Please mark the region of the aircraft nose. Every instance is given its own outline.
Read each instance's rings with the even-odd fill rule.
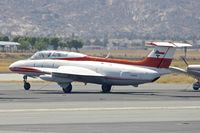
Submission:
[[[9,66],[9,70],[12,71],[13,71],[13,70],[15,66],[15,62],[13,63]]]
[[[19,68],[19,61],[13,63],[9,66],[9,70],[13,72],[15,71],[18,66]]]

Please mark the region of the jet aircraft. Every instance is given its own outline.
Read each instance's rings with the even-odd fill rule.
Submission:
[[[192,45],[183,43],[161,42],[149,42],[148,45],[153,45],[154,48],[147,57],[142,60],[138,61],[127,60],[106,58],[90,56],[84,54],[72,52],[58,51],[43,51],[37,52],[30,58],[26,60],[22,60],[15,62],[8,67],[13,72],[25,75],[24,76],[24,89],[29,90],[31,86],[27,79],[27,77],[39,78],[43,80],[55,82],[63,89],[64,93],[70,93],[72,90],[72,82],[76,81],[86,83],[91,83],[98,84],[102,85],[102,93],[108,93],[111,91],[111,87],[117,85],[123,86],[124,85],[131,85],[136,87],[141,84],[153,82],[160,78],[163,75],[170,73],[169,67],[172,61],[173,56],[177,47],[186,47],[190,46]]]
[[[193,90],[199,90],[200,86],[200,65],[189,65],[184,58],[183,59],[187,66],[185,69],[180,68],[176,67],[170,67],[170,69],[172,72],[186,74],[184,75],[188,75],[196,79],[198,81],[194,83],[193,84]]]

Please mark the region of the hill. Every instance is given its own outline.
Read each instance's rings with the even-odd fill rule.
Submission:
[[[164,38],[200,38],[200,0],[0,0],[0,9],[1,13],[0,18],[0,32],[7,35],[19,35],[42,36],[58,36],[65,37],[74,33],[85,38],[98,37],[102,37],[107,36],[120,38],[127,37],[131,39],[138,38]]]

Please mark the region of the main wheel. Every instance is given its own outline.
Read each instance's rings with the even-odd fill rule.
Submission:
[[[66,87],[64,87],[62,88],[64,93],[70,93],[72,89],[72,85],[70,84]]]
[[[200,85],[197,81],[197,83],[194,83],[193,86],[193,90],[199,90],[200,86]]]
[[[102,86],[102,92],[105,93],[109,93],[111,91],[111,87],[113,86],[104,84]]]
[[[24,84],[24,88],[25,90],[29,90],[31,87],[30,83],[26,82]]]

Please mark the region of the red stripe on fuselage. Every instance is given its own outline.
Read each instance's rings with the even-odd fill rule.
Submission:
[[[24,73],[22,72],[33,73],[44,74],[48,74],[50,73],[43,72],[39,70],[33,68],[23,67],[10,67],[12,68],[8,68],[13,72],[20,72]]]
[[[151,67],[168,68],[170,65],[172,61],[172,59],[162,58],[156,58],[148,57],[143,60],[139,61],[135,61],[119,59],[104,58],[98,57],[89,56],[85,56],[85,57],[67,58],[56,58],[54,59],[62,60],[79,61],[94,61],[103,62],[114,63],[130,65],[135,65]]]

